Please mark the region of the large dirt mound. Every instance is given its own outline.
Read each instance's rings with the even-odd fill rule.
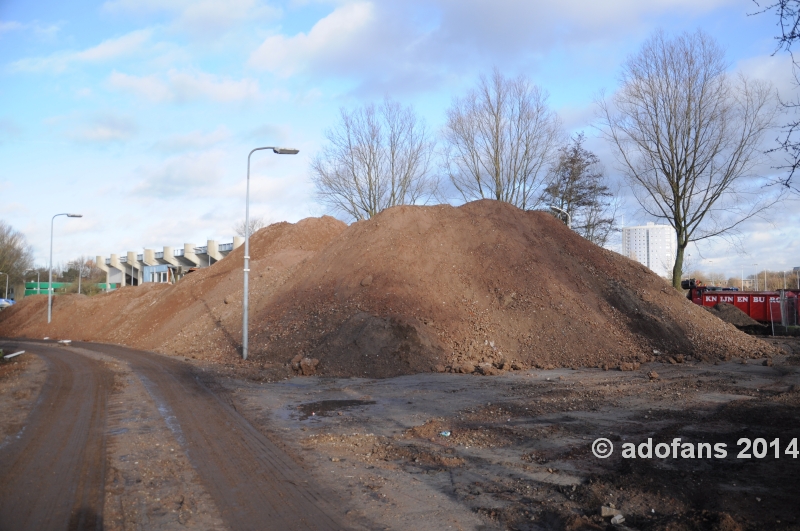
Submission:
[[[589,243],[547,213],[522,211],[508,204],[486,200],[457,207],[395,207],[370,220],[354,224],[298,269],[294,277],[257,316],[262,331],[254,337],[256,355],[272,361],[289,359],[297,354],[320,359],[320,369],[329,374],[365,374],[377,377],[390,367],[389,373],[414,372],[441,364],[456,369],[487,363],[503,366],[591,366],[649,360],[655,353],[716,357],[759,355],[770,348],[708,315],[643,266]]]
[[[643,266],[585,241],[547,213],[522,211],[508,204],[487,200],[461,206],[397,207],[350,226],[328,217],[271,225],[251,238],[251,367],[285,367],[298,356],[318,359],[321,374],[383,377],[431,370],[492,371],[492,367],[598,366],[649,360],[654,356],[683,354],[703,358],[739,356],[752,357],[772,353],[769,346],[736,330],[692,303]],[[61,337],[118,343],[165,352],[236,363],[241,335],[241,248],[208,269],[191,274],[175,286],[149,285],[95,297],[57,296],[52,326],[45,325],[45,296],[29,297],[0,315],[0,336]]]
[[[235,361],[241,349],[242,275],[244,247],[240,247],[209,268],[192,273],[175,285],[161,284],[144,284],[139,287],[129,287],[90,298],[76,295],[54,297],[53,322],[48,326],[46,322],[46,307],[47,297],[43,295],[28,297],[13,306],[14,311],[0,315],[0,336],[48,337],[115,343],[172,354],[206,358],[218,361]],[[329,216],[319,218],[309,218],[295,224],[276,223],[255,233],[250,239],[250,306],[254,311],[267,302],[272,292],[285,282],[295,268],[325,246],[346,228],[345,224]]]

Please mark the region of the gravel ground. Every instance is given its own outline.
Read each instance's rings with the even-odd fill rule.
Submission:
[[[712,363],[676,359],[674,363],[647,363],[632,371],[592,369],[522,370],[495,376],[431,373],[382,379],[299,377],[271,383],[233,377],[234,372],[189,357],[182,362],[193,369],[202,383],[287,454],[322,491],[335,492],[349,525],[369,529],[546,529],[735,530],[800,529],[796,492],[800,489],[800,462],[785,451],[792,440],[800,436],[800,340],[764,340],[784,350],[782,355],[761,359],[734,359]],[[88,352],[115,374],[114,389],[109,398],[103,524],[110,529],[230,529],[220,517],[229,507],[219,506],[181,446],[173,420],[160,409],[145,385],[124,363]],[[0,421],[5,445],[19,432],[29,411],[36,406],[46,367],[36,356],[23,355],[16,362],[0,365]],[[728,449],[726,458],[622,458],[623,444],[670,443],[678,437],[682,443],[725,443]],[[738,458],[741,438],[781,441],[777,460],[770,447],[763,458]],[[592,442],[603,436],[616,447],[611,457],[603,460],[592,455]],[[604,506],[607,514],[621,513],[625,522],[614,526],[601,512]]]
[[[782,452],[800,432],[800,341],[774,340],[786,353],[769,361],[736,359],[714,363],[651,363],[629,372],[597,369],[526,371],[491,377],[448,374],[426,374],[384,379],[298,377],[274,385],[224,379],[224,387],[250,422],[282,440],[328,484],[339,488],[360,515],[389,529],[606,529],[611,519],[601,517],[602,506],[621,513],[630,529],[800,529],[796,493],[800,487],[800,461]],[[620,457],[622,443],[645,443],[649,437],[658,442],[725,443],[729,452],[725,459],[628,459]],[[737,441],[741,438],[781,440],[780,458],[739,459]],[[599,459],[591,453],[591,443],[600,436],[612,441],[616,449],[609,459]]]

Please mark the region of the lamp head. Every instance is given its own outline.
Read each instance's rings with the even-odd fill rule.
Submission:
[[[77,218],[81,218],[84,217],[80,214],[67,214],[67,217]]]
[[[273,152],[276,154],[289,155],[294,155],[299,153],[299,149],[289,148],[273,148]]]

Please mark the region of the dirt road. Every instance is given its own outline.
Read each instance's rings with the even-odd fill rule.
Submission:
[[[797,504],[800,426],[800,341],[768,340],[785,351],[783,355],[757,360],[739,358],[712,363],[689,358],[642,365],[639,370],[568,369],[512,371],[495,377],[430,373],[391,378],[296,378],[267,383],[254,374],[243,378],[238,366],[144,353],[114,346],[74,343],[68,348],[42,343],[0,344],[3,349],[19,345],[30,353],[0,369],[0,529],[189,529],[223,531],[244,529],[543,530],[737,531],[800,530],[800,511]],[[593,440],[606,438],[616,449],[608,459],[593,454]],[[727,456],[700,455],[701,444],[726,444]],[[698,450],[696,455],[673,452],[674,440]],[[611,516],[618,512],[625,517],[624,525],[610,525]],[[652,440],[653,456],[642,455],[641,445]],[[637,446],[637,457],[623,455],[625,444]],[[741,455],[743,440],[753,441],[749,456]],[[669,455],[657,455],[659,445],[669,450]]]
[[[35,408],[24,428],[15,439],[0,450],[0,530],[41,529],[102,529],[103,496],[104,492],[105,428],[107,401],[113,385],[113,374],[97,361],[52,347],[42,345],[36,347],[37,353],[48,363],[48,375]]]
[[[340,517],[334,493],[325,491],[310,481],[304,470],[263,434],[252,427],[237,411],[203,384],[199,369],[165,357],[114,346],[76,343],[67,348],[44,344],[17,342],[1,346],[6,349],[23,348],[43,358],[48,364],[47,377],[25,428],[0,450],[0,530],[41,529],[101,529],[110,527],[103,517],[107,467],[106,446],[111,438],[117,446],[137,448],[129,429],[109,427],[109,401],[128,385],[120,375],[131,372],[146,390],[177,445],[199,477],[202,487],[211,497],[219,515],[206,515],[209,522],[218,516],[228,529],[275,529],[288,530],[353,528]],[[142,401],[114,402],[114,418],[122,422],[126,417],[142,415]],[[161,528],[171,528],[168,514],[181,512],[165,506],[161,511],[148,511],[148,522]],[[141,467],[153,465],[143,461]]]

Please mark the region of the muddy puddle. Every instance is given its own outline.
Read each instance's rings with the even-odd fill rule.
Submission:
[[[344,399],[342,400],[324,400],[303,404],[297,406],[298,420],[305,420],[311,417],[323,416],[322,417],[338,415],[341,411],[363,406],[373,405],[377,402],[370,400]]]

